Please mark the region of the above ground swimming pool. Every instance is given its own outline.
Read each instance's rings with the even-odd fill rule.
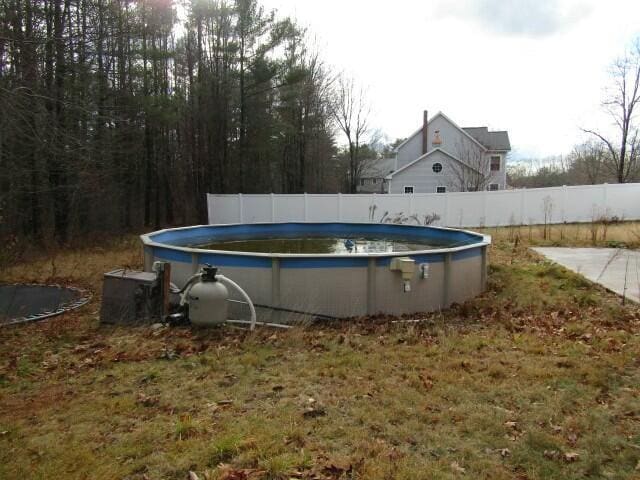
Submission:
[[[219,267],[221,273],[240,284],[256,305],[260,320],[280,321],[319,317],[343,318],[384,313],[395,315],[439,310],[472,297],[484,291],[486,280],[487,253],[490,237],[469,231],[423,226],[364,223],[259,223],[253,224],[210,225],[161,230],[142,236],[145,270],[150,271],[155,260],[170,261],[172,281],[181,287],[204,263]]]

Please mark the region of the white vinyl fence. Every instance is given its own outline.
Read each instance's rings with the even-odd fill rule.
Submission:
[[[241,194],[225,195],[207,194],[209,224],[273,222],[380,222],[383,218],[392,220],[403,216],[408,224],[417,221],[409,217],[416,215],[421,222],[425,216],[435,214],[440,218],[432,224],[453,227],[467,227],[576,222],[588,222],[603,216],[632,220],[640,220],[640,183],[553,187],[548,188],[437,194],[272,194],[245,195]]]

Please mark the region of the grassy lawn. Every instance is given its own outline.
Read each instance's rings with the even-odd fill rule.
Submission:
[[[40,275],[90,288],[96,293],[91,304],[73,313],[37,324],[0,329],[0,479],[186,479],[191,470],[201,479],[425,479],[470,478],[503,479],[640,478],[640,309],[634,305],[621,306],[618,298],[529,252],[528,243],[591,244],[590,227],[555,226],[545,239],[540,230],[488,229],[496,241],[492,248],[488,291],[479,298],[443,313],[425,315],[421,323],[392,323],[388,317],[281,331],[262,329],[252,333],[230,327],[213,330],[102,327],[98,322],[101,273],[119,265],[141,266],[138,240],[131,238],[99,248],[65,251],[2,270],[2,280],[43,280]],[[611,226],[599,245],[615,242],[637,245],[638,224]]]

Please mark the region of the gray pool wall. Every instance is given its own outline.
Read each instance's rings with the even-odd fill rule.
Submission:
[[[143,242],[145,271],[150,271],[155,260],[170,261],[172,281],[181,287],[204,263],[217,266],[220,272],[240,284],[259,307],[258,316],[261,321],[293,321],[315,316],[324,316],[340,318],[380,314],[399,315],[445,309],[453,303],[460,303],[483,292],[486,285],[487,253],[490,237],[467,231],[432,227],[381,224],[349,223],[272,223],[262,224],[207,225],[163,230],[140,236]],[[359,254],[275,254],[206,250],[184,246],[197,244],[210,239],[235,239],[255,235],[301,236],[320,235],[394,235],[405,238],[447,239],[459,246],[410,252]],[[392,257],[411,257],[417,265],[411,281],[411,292],[405,292],[400,272],[389,270]],[[420,265],[428,265],[428,278],[422,278]]]

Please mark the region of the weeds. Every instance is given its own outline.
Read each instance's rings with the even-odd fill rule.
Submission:
[[[229,463],[240,451],[240,441],[238,437],[234,436],[226,436],[214,441],[211,447],[211,451],[209,455],[208,466],[214,467],[221,463]]]
[[[197,433],[197,427],[190,414],[184,414],[179,417],[176,423],[175,432],[175,437],[179,440],[185,440],[196,435]]]
[[[518,226],[486,228],[482,231],[492,235],[493,240],[499,242],[504,241],[512,245],[516,240],[526,245],[547,246],[588,246],[622,248],[640,248],[640,222],[625,222],[615,217],[606,218],[597,218],[594,223],[572,224],[524,225]]]

